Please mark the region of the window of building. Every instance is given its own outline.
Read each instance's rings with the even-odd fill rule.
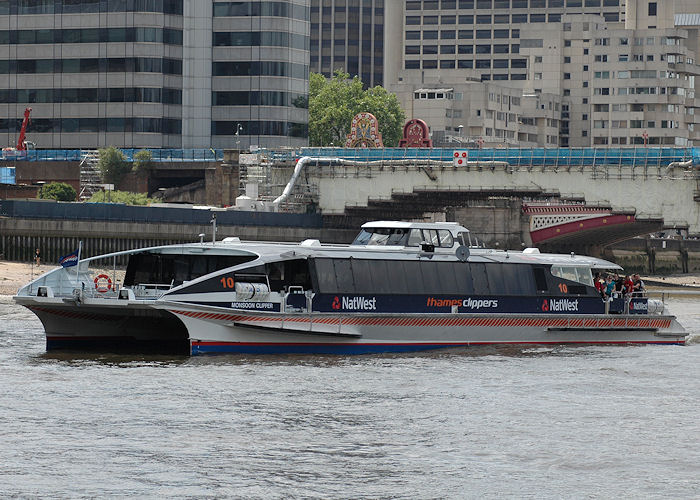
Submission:
[[[567,47],[571,47],[571,40],[565,40],[564,42],[564,46]]]
[[[656,16],[657,14],[657,2],[649,2],[648,7],[648,15],[651,16]]]
[[[543,59],[542,56],[535,56],[534,61],[536,63],[542,63]]]
[[[566,64],[571,63],[571,57],[569,56],[565,56],[564,59],[564,63]]]
[[[563,79],[567,80],[571,79],[571,74],[569,73],[563,73]]]

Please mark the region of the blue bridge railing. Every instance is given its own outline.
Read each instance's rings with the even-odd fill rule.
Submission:
[[[148,149],[151,153],[153,162],[210,162],[223,161],[223,149]],[[54,149],[43,149],[41,150],[15,151],[3,151],[0,160],[11,161],[80,161],[85,152],[84,150]],[[143,149],[121,149],[128,161],[132,161],[135,154]]]
[[[506,162],[513,166],[578,166],[609,165],[662,166],[672,162],[682,162],[691,161],[696,165],[700,164],[700,148],[684,147],[631,147],[627,148],[488,148],[481,149],[423,148],[393,148],[371,149],[335,148],[302,148],[296,156],[330,157],[359,161],[403,160],[426,159],[441,161],[452,161],[456,151],[467,151],[469,161],[495,161]]]
[[[357,161],[405,160],[423,160],[452,161],[455,151],[468,151],[468,161],[502,161],[514,166],[534,166],[639,165],[665,165],[671,162],[683,162],[691,160],[696,165],[700,164],[700,148],[686,147],[640,147],[621,148],[486,148],[482,149],[426,148],[397,148],[363,149],[328,147],[313,147],[284,150],[259,150],[258,152],[273,161],[295,160],[303,156],[322,157],[331,157]],[[224,149],[205,149],[149,149],[153,162],[214,162],[223,161]],[[15,160],[30,161],[81,161],[84,150],[51,150],[4,151],[0,160],[11,161]],[[134,155],[142,149],[121,149],[128,161],[133,161]]]

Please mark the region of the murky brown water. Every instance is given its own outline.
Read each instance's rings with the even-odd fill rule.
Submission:
[[[442,351],[418,355],[336,357],[214,357],[184,358],[46,355],[41,324],[31,313],[0,296],[0,405],[2,456],[0,463],[0,496],[4,497],[331,498],[694,498],[700,497],[700,300],[688,297],[670,299],[671,309],[695,336],[689,346],[612,346]]]

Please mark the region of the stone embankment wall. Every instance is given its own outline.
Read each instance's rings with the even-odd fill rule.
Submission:
[[[680,273],[700,273],[700,240],[636,238],[612,246],[606,249],[604,257],[614,261],[622,266],[628,271],[649,274],[664,275]]]
[[[34,256],[35,249],[39,248],[45,263],[57,262],[59,257],[77,249],[79,241],[83,241],[83,255],[87,257],[108,253],[159,245],[198,242],[200,234],[205,234],[204,241],[212,241],[212,225],[101,221],[86,221],[39,219],[5,218],[0,217],[0,258],[15,261],[30,261]],[[217,241],[227,237],[238,237],[242,240],[296,242],[308,239],[316,239],[330,243],[341,243],[351,241],[357,231],[316,228],[273,226],[232,226],[220,224],[217,227]]]

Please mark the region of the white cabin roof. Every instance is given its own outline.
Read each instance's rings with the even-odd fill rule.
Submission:
[[[368,228],[393,228],[408,229],[412,228],[421,229],[443,229],[450,230],[452,233],[465,232],[469,230],[455,222],[417,222],[395,221],[370,221],[361,226],[363,229]]]

